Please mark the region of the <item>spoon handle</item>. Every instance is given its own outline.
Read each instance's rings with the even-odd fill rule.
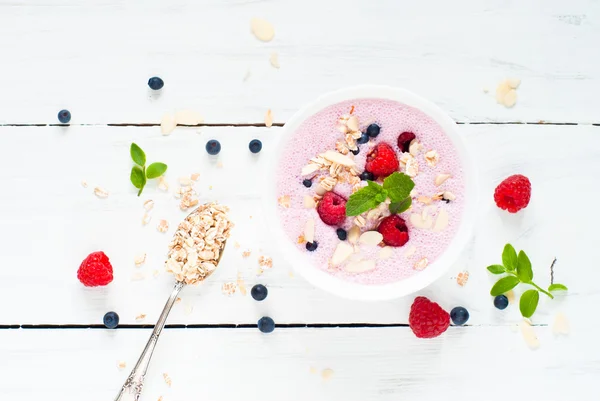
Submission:
[[[168,316],[175,302],[180,291],[184,287],[185,283],[181,282],[177,282],[174,287],[172,292],[166,303],[162,312],[146,345],[136,364],[115,399],[115,401],[138,401],[142,392],[145,376],[151,360],[152,356],[160,335],[165,325]]]

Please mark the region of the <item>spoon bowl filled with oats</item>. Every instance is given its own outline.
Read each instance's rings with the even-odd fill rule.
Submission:
[[[217,268],[221,259],[233,225],[228,216],[229,209],[225,206],[214,203],[209,203],[200,206],[190,213],[179,225],[170,244],[167,260],[165,264],[166,270],[174,275],[176,281],[173,289],[146,345],[135,366],[114,401],[138,400],[142,390],[145,376],[155,348],[168,316],[180,292],[185,285],[200,283],[209,277]]]

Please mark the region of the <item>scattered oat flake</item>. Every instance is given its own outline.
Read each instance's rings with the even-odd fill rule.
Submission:
[[[180,177],[179,180],[180,185],[186,187],[192,185],[193,182],[192,182],[191,178],[184,176],[182,177]]]
[[[241,273],[239,272],[238,271],[237,278],[237,285],[240,292],[243,296],[246,296],[247,295],[247,291],[246,286]]]
[[[275,34],[274,28],[272,24],[267,21],[263,19],[257,18],[252,18],[250,22],[251,30],[255,37],[261,41],[265,42],[269,42],[274,38]]]
[[[141,254],[136,255],[134,259],[135,266],[138,267],[139,267],[145,263],[146,259],[146,253],[139,253]]]
[[[247,257],[251,256],[251,250],[247,250],[243,252],[242,255],[243,258],[249,258]]]
[[[263,256],[261,254],[258,259],[258,263],[260,267],[271,268],[272,268],[273,264],[272,258]]]
[[[124,361],[118,361],[117,366],[119,370],[122,370],[126,368],[126,362]]]
[[[168,191],[169,187],[168,183],[163,175],[159,179],[158,188],[163,191]]]
[[[104,189],[100,187],[95,187],[94,189],[94,193],[98,198],[102,198],[103,199],[108,197],[109,196],[109,192]]]
[[[87,188],[88,186],[88,185],[87,181],[83,180],[82,179],[81,184],[83,188]]]
[[[334,372],[332,369],[328,368],[324,369],[323,369],[321,373],[321,378],[322,376],[323,380],[330,380],[333,376]]]
[[[236,283],[232,282],[227,282],[222,285],[221,290],[223,294],[229,296],[233,295],[236,291]]]
[[[570,326],[567,318],[564,313],[560,312],[555,316],[554,322],[552,328],[553,333],[556,335],[568,335],[570,331]]]
[[[270,56],[270,64],[275,68],[279,69],[280,67],[279,58],[278,60],[278,55],[276,52],[272,52]]]
[[[164,233],[168,231],[169,225],[167,221],[163,219],[161,219],[157,227],[157,230],[162,233]]]
[[[175,303],[177,303],[181,302],[182,299],[179,297],[177,297],[175,301]]]
[[[141,314],[137,316],[136,315],[135,319],[137,322],[142,321],[146,318],[147,315],[145,314]]]
[[[273,117],[271,109],[270,109],[266,112],[264,121],[266,126],[267,127],[271,127],[273,124]]]
[[[459,273],[456,280],[458,285],[462,287],[464,287],[466,284],[469,278],[469,273],[468,271],[464,271]]]
[[[148,211],[152,210],[154,206],[154,201],[149,199],[145,201],[143,205],[145,210]]]
[[[192,181],[198,181],[199,177],[200,177],[200,174],[198,173],[192,173],[190,177]]]
[[[142,225],[147,225],[151,220],[151,216],[147,213],[145,213],[142,219]]]
[[[162,118],[161,121],[161,133],[164,135],[169,135],[176,128],[177,124],[177,123],[173,114],[169,113],[165,113]]]
[[[165,382],[167,385],[167,386],[171,387],[172,383],[172,381],[168,374],[167,373],[163,373],[163,377]]]
[[[283,195],[278,198],[278,204],[283,207],[285,208],[289,208],[291,204],[291,199],[289,195]]]
[[[238,243],[240,242],[235,241],[234,243],[234,247],[237,249],[238,249],[242,246]]]
[[[521,328],[521,333],[525,341],[531,350],[539,348],[540,344],[539,340],[533,328],[528,321],[524,320],[519,323],[520,330]]]

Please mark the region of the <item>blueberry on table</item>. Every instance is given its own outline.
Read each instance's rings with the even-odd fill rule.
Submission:
[[[153,90],[159,90],[164,87],[164,82],[161,78],[157,77],[151,77],[148,81],[148,86]]]
[[[258,329],[263,333],[269,333],[273,332],[275,328],[275,324],[272,318],[268,317],[263,317],[258,321],[257,326],[258,324]]]
[[[370,124],[367,128],[366,133],[368,136],[373,138],[378,136],[380,132],[380,127],[376,124]]]
[[[307,242],[306,245],[306,249],[311,252],[316,250],[318,246],[318,243],[315,241],[311,242]]]
[[[338,238],[339,239],[343,241],[347,239],[347,234],[346,230],[342,229],[343,228],[338,228],[336,231]]]
[[[303,181],[303,185],[308,188],[310,188],[312,185],[312,180],[308,179],[304,179]]]
[[[369,142],[369,135],[366,133],[362,133],[361,137],[356,140],[357,143],[360,144],[365,144]]]
[[[250,141],[249,146],[250,151],[255,154],[260,152],[262,148],[262,143],[261,141],[257,139],[252,139],[254,140]]]
[[[103,324],[109,329],[115,329],[118,325],[119,321],[119,317],[117,313],[112,311],[106,313],[103,318]]]
[[[221,148],[219,141],[215,140],[211,140],[207,142],[206,147],[206,151],[211,155],[216,155],[220,152]]]
[[[69,123],[71,119],[71,114],[68,110],[64,109],[58,112],[58,119],[60,123],[65,124]]]
[[[251,295],[254,300],[258,301],[262,301],[267,298],[268,292],[267,287],[261,284],[257,284],[252,287],[251,291]]]
[[[371,173],[367,171],[364,171],[364,172],[360,174],[360,179],[363,180],[370,180],[370,181],[374,180],[374,175]]]
[[[456,307],[451,310],[450,316],[454,325],[463,325],[468,321],[469,317],[469,312],[463,307]]]
[[[509,303],[508,298],[504,295],[499,295],[495,297],[494,302],[494,306],[498,309],[503,310],[507,307]]]

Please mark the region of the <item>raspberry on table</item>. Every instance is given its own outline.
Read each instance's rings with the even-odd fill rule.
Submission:
[[[397,215],[392,215],[383,219],[377,228],[378,232],[382,234],[384,243],[389,246],[400,247],[406,244],[409,239],[408,228],[404,219]]]
[[[501,182],[496,188],[494,194],[494,198],[495,202],[498,207],[511,213],[515,213],[527,207],[530,201],[531,195],[531,184],[528,178],[522,175],[512,175]]]
[[[108,257],[101,251],[90,253],[83,261],[77,272],[77,277],[81,283],[88,287],[104,286],[113,281],[113,269]]]
[[[372,149],[367,156],[367,160],[365,170],[377,177],[384,178],[398,170],[399,166],[399,162],[395,152],[389,144],[385,143],[379,143],[376,147]]]
[[[446,331],[450,324],[450,315],[445,311],[436,303],[431,301],[425,297],[419,296],[414,301],[411,307],[409,318],[409,325],[415,335],[419,338],[434,338]]]
[[[330,191],[325,194],[317,206],[317,211],[321,219],[325,224],[333,226],[342,224],[345,220],[346,216],[346,204],[347,200],[339,194]]]

